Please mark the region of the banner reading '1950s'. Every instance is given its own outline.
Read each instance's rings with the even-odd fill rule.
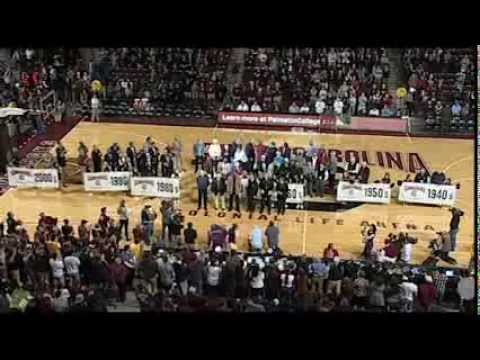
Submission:
[[[400,188],[399,200],[404,202],[437,205],[442,205],[453,206],[456,199],[456,187],[452,185],[440,185],[424,183],[403,182]]]
[[[131,173],[127,172],[99,172],[97,173],[84,173],[84,185],[85,191],[129,191]]]
[[[353,183],[341,181],[338,186],[337,191],[337,200],[340,201],[357,202],[378,203],[382,203],[386,204],[390,203],[391,195],[391,189],[389,184],[375,183],[367,184]]]
[[[24,188],[58,188],[59,184],[58,171],[55,169],[39,169],[17,168],[8,168],[8,178],[9,186],[13,187]]]
[[[180,198],[180,182],[178,178],[147,177],[132,177],[130,183],[131,195],[137,196],[158,197],[165,198],[176,199]]]

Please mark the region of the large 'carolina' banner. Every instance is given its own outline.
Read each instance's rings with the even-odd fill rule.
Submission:
[[[180,198],[180,182],[178,178],[147,177],[131,177],[130,183],[131,195],[137,196],[158,197],[165,198],[176,199]]]
[[[382,203],[386,204],[390,203],[391,195],[391,189],[389,184],[375,183],[368,184],[364,184],[356,183],[352,184],[349,182],[341,181],[338,186],[337,191],[337,200],[340,201],[355,202],[378,203]]]
[[[17,168],[7,168],[9,186],[13,187],[24,188],[59,188],[59,182],[58,171],[55,169],[39,169]]]
[[[422,183],[403,182],[400,188],[399,200],[403,202],[436,205],[442,205],[453,206],[456,200],[456,187],[452,185],[441,185]]]
[[[130,187],[130,182],[131,172],[99,172],[97,173],[84,173],[84,187],[85,191],[128,191]]]

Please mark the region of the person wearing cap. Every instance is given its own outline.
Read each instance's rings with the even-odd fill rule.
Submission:
[[[433,283],[433,279],[431,275],[426,274],[422,282],[418,286],[418,305],[422,310],[427,312],[431,311],[433,305],[437,302],[438,296],[438,292]]]
[[[403,311],[408,313],[414,311],[413,306],[415,298],[418,294],[418,286],[405,275],[403,275],[401,284],[399,285],[400,289],[400,298],[403,303]]]

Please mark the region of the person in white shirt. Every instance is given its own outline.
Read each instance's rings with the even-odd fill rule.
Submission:
[[[405,263],[409,263],[411,260],[412,250],[413,246],[411,242],[407,240],[404,244],[401,250],[401,258]]]
[[[248,105],[245,101],[241,101],[241,102],[237,107],[237,111],[241,111],[244,112],[249,111],[249,109]]]
[[[72,282],[72,286],[76,286],[80,284],[80,279],[79,268],[81,263],[78,257],[74,256],[71,254],[64,258],[64,264],[66,272],[67,275]]]
[[[65,286],[64,271],[64,264],[58,253],[55,253],[53,257],[49,260],[50,268],[51,266],[52,275],[54,282],[56,281],[61,284],[62,288],[63,287]]]
[[[296,103],[297,102],[293,102],[290,106],[289,109],[289,113],[296,114],[300,112],[300,108],[299,107]]]
[[[222,154],[222,150],[220,144],[219,144],[217,139],[213,139],[212,144],[210,144],[208,150],[208,154],[212,160],[214,169],[216,169],[218,163],[221,159]]]
[[[413,311],[413,307],[414,299],[417,295],[418,293],[418,286],[414,283],[409,280],[407,276],[404,275],[402,278],[402,282],[399,286],[401,291],[400,296],[400,297],[404,304],[404,311],[407,312],[411,312]]]
[[[334,104],[334,110],[337,115],[342,115],[343,113],[343,109],[344,105],[342,101],[338,98],[336,98]]]
[[[309,113],[310,111],[310,109],[307,103],[304,103],[300,109],[300,113]]]
[[[95,95],[94,94],[91,100],[91,121],[94,122],[99,122],[99,110],[100,102],[97,96]]]
[[[207,291],[208,295],[215,295],[217,292],[218,287],[220,280],[221,266],[220,268],[218,260],[216,260],[210,264],[207,268]]]
[[[315,112],[320,115],[324,113],[326,106],[326,105],[324,100],[320,99],[315,102]]]
[[[265,273],[258,267],[260,266],[254,266],[251,271],[250,276],[250,282],[251,294],[253,297],[261,295],[263,291],[264,287]]]
[[[259,104],[255,101],[252,105],[251,108],[251,112],[261,112],[262,110]]]

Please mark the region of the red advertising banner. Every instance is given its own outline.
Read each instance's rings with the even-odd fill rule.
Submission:
[[[276,114],[258,113],[236,112],[220,112],[218,115],[218,120],[220,124],[241,125],[274,126],[282,126],[291,128],[293,127],[297,127],[334,130],[336,127],[336,117],[329,115],[322,116],[298,114]]]

